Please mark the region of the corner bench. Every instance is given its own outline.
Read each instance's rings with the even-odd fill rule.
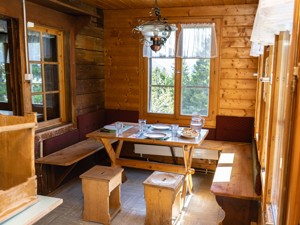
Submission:
[[[74,129],[63,134],[58,135],[44,140],[43,143],[43,157],[35,159],[35,162],[41,165],[49,165],[50,170],[49,177],[45,180],[47,183],[50,182],[47,187],[47,192],[51,192],[60,185],[71,172],[80,161],[90,156],[104,148],[104,145],[101,143],[91,139],[86,139],[86,134],[93,131],[98,129],[102,127],[102,122],[101,118],[103,117],[101,111],[96,111],[77,116],[77,121],[78,129]],[[112,140],[111,143],[117,142],[116,140]],[[54,170],[56,165],[58,171]],[[57,167],[58,166],[65,167],[61,168]],[[86,169],[80,167],[81,170]]]
[[[249,225],[254,222],[258,222],[258,212],[260,197],[256,192],[256,182],[254,178],[255,176],[253,169],[253,161],[257,160],[252,156],[252,143],[232,143],[227,145],[224,141],[223,149],[217,167],[211,187],[211,191],[216,197],[217,202],[225,212],[225,218],[221,224],[226,225],[236,224],[243,225]]]

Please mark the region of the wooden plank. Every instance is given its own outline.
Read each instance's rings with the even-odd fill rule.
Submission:
[[[59,198],[48,197],[46,196],[37,195],[38,201],[34,204],[18,214],[3,222],[2,225],[15,225],[20,224],[25,225],[29,225],[33,224],[43,217],[49,213],[61,204],[62,204],[63,200]]]
[[[95,51],[103,51],[103,39],[95,37],[93,37],[82,35],[77,35],[76,37],[75,48],[80,49],[90,50]]]
[[[116,164],[121,166],[128,167],[144,169],[149,170],[155,170],[160,171],[177,173],[182,174],[186,174],[185,168],[184,166],[163,164],[164,163],[150,162],[138,160],[136,160],[121,158],[117,158],[116,160]],[[191,170],[192,174],[194,174],[194,169]]]
[[[230,153],[234,155],[234,160],[225,164],[218,163],[217,169],[211,188],[212,193],[218,196],[225,196],[235,198],[254,200],[259,200],[260,196],[255,193],[253,181],[252,161],[251,150],[251,144],[246,143],[241,145],[232,146],[229,148],[223,148],[221,155]],[[224,174],[226,167],[229,168],[231,167],[231,174]],[[229,180],[224,180],[225,176],[229,176]],[[217,179],[218,177],[223,180]]]
[[[198,148],[209,150],[216,150],[221,151],[223,147],[223,141],[208,140],[204,140],[200,145],[200,147]]]
[[[104,59],[103,52],[91,51],[86,50],[82,49],[76,49],[76,53],[75,51],[76,57],[76,63],[81,64],[85,64],[100,65],[104,65]]]
[[[17,184],[11,185],[7,182],[7,179],[0,180],[7,183],[1,183],[0,192],[0,203],[1,201],[0,210],[0,224],[4,221],[18,213],[30,205],[36,202],[36,176],[34,176],[23,178],[23,180]],[[12,178],[19,174],[8,173]]]
[[[255,109],[255,99],[249,100],[242,100],[224,99],[220,99],[220,108],[235,109]]]
[[[0,132],[18,131],[21,130],[34,128],[36,125],[36,123],[26,123],[22,124],[10,125],[4,126],[0,126]]]
[[[225,68],[243,68],[256,69],[258,64],[257,60],[256,58],[253,58],[249,59],[222,59],[220,64],[222,69]]]
[[[219,115],[229,116],[233,116],[248,117],[254,117],[255,113],[255,110],[253,109],[226,109],[220,108],[218,112],[219,112]]]
[[[250,37],[252,33],[252,27],[239,27],[235,26],[231,27],[227,26],[229,27],[223,27],[222,32],[222,36],[225,37]]]
[[[102,27],[98,27],[89,25],[90,26],[86,26],[78,32],[80,33],[78,34],[83,35],[93,37],[99,38],[103,40],[104,32],[103,28]]]
[[[242,69],[231,68],[233,69],[221,69],[220,76],[220,78],[237,79],[250,79],[257,80],[257,77],[252,75],[257,72],[257,70],[256,68],[250,69],[246,69],[240,68]]]
[[[249,80],[243,79],[243,80],[225,79],[221,79],[220,82],[220,88],[223,89],[237,89],[252,90],[256,90],[256,81],[254,80]]]
[[[250,48],[245,47],[241,47],[235,46],[236,47],[231,46],[227,48],[228,47],[223,46],[221,50],[221,55],[222,59],[242,58],[253,58],[250,55]]]
[[[223,48],[235,47],[244,48],[250,48],[251,46],[251,44],[250,37],[231,37],[227,38],[223,37],[221,42],[222,52],[224,51]]]
[[[65,166],[69,166],[91,155],[104,148],[103,144],[92,139],[87,139],[83,141],[82,141],[58,151],[44,157],[36,159],[35,163],[45,164],[56,165]],[[111,141],[114,142],[116,141]]]
[[[255,15],[242,15],[240,16],[224,16],[223,22],[223,26],[252,26],[255,18]]]
[[[84,80],[77,80],[76,90],[76,94],[86,94],[95,93],[104,92],[104,79],[88,79]]]
[[[230,99],[247,100],[255,100],[256,98],[256,90],[235,90],[221,89],[220,92],[220,99]]]
[[[94,65],[88,65],[78,64],[76,67],[76,78],[77,80],[92,79],[104,79],[104,66]]]
[[[76,98],[76,105],[77,110],[83,109],[86,108],[93,106],[98,106],[98,108],[104,108],[104,94],[103,92],[99,92],[97,93],[93,93],[81,95],[77,95]]]

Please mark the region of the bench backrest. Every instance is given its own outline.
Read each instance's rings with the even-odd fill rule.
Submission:
[[[78,142],[79,140],[79,131],[78,129],[74,129],[63,134],[47,139],[46,138],[43,142],[43,156],[46,156],[57,151],[74,144]]]
[[[244,142],[246,142],[251,143],[253,138],[254,121],[254,117],[247,117],[225,116],[217,116],[216,119],[216,140],[223,141]]]
[[[86,134],[101,128],[103,125],[103,111],[95,111],[93,112],[88,113],[81,115],[80,114],[77,118],[77,126],[79,130],[79,136],[80,140],[85,140],[86,138]]]

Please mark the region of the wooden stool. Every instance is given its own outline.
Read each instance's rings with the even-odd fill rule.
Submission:
[[[144,186],[144,193],[146,204],[146,216],[145,225],[170,225],[176,223],[180,217],[181,211],[183,206],[181,196],[184,176],[177,174],[162,172],[155,171],[143,182]]]
[[[99,222],[104,224],[109,225],[114,216],[119,212],[121,208],[120,193],[120,189],[122,174],[123,169],[119,167],[113,167],[95,166],[89,170],[81,175],[80,177],[82,180],[82,189],[84,197],[83,219],[87,221]]]

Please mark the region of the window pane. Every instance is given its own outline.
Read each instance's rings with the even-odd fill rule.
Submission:
[[[183,59],[182,64],[182,81],[181,104],[181,115],[190,115],[194,112],[196,112],[203,116],[208,116],[209,89],[210,79],[210,59]]]
[[[32,93],[41,92],[43,91],[42,81],[43,83],[41,72],[41,64],[30,64],[30,69],[33,76],[31,84],[31,89]]]
[[[5,67],[5,63],[0,63],[0,102],[4,102],[6,103],[8,102],[7,93],[6,76]]]
[[[150,65],[150,75],[151,79],[150,84],[153,85],[163,85],[174,86],[174,62],[175,62],[174,58],[170,59],[160,58],[151,58],[153,59],[149,59]]]
[[[57,39],[56,35],[46,34],[48,33],[43,33],[43,39],[44,61],[50,62],[49,61],[53,62],[57,62]]]
[[[28,44],[29,60],[34,61],[40,61],[41,59],[41,55],[40,48],[41,50],[40,43],[40,33],[38,32],[30,31],[29,29],[28,34]]]
[[[150,91],[151,101],[150,99],[149,111],[155,113],[173,114],[174,112],[174,88],[172,87],[151,87]]]
[[[45,83],[45,87],[46,91],[53,91],[58,90],[59,83],[58,76],[58,65],[52,65],[46,64],[44,65]]]
[[[32,104],[36,105],[40,105],[43,106],[43,97],[40,93],[39,95],[32,95]]]
[[[57,93],[53,94],[47,94],[46,97],[47,116],[47,120],[56,119],[54,118],[59,118],[60,116],[59,98],[59,94]]]
[[[182,88],[181,109],[181,114],[184,115],[190,115],[195,112],[196,112],[200,115],[204,116],[208,116],[209,96],[209,89],[207,88],[201,88],[185,87],[183,88]]]
[[[163,113],[170,114],[174,113],[174,66],[175,58],[149,58],[149,66],[150,64],[149,72],[150,76],[149,77],[149,104],[148,111],[154,113]]]

